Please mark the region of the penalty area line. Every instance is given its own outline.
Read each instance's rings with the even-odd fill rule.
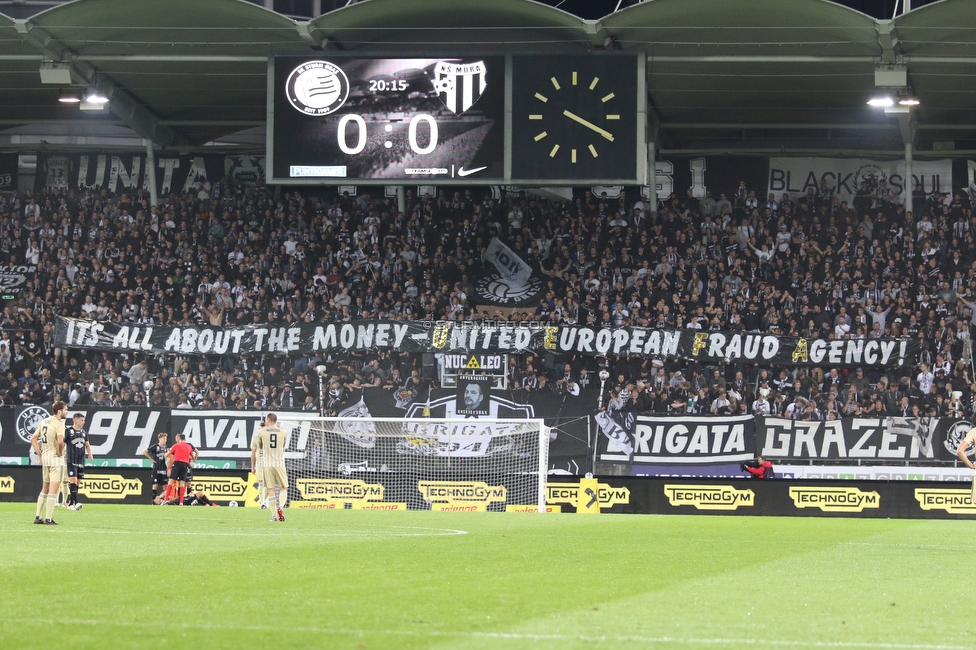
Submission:
[[[633,642],[653,644],[708,645],[742,645],[747,644],[765,646],[807,648],[843,648],[873,650],[970,650],[971,646],[944,644],[865,642],[843,641],[808,641],[747,638],[649,637],[634,635],[622,635],[548,634],[431,630],[395,630],[322,627],[306,626],[288,626],[288,632],[302,632],[323,635],[446,637],[461,637],[521,641],[581,641],[595,643],[608,642],[612,643]],[[282,628],[276,626],[258,625],[229,625],[208,623],[145,621],[102,621],[94,619],[41,619],[29,617],[5,617],[0,623],[1,628],[6,623],[83,625],[157,628],[161,625],[171,628],[231,631],[280,632]]]

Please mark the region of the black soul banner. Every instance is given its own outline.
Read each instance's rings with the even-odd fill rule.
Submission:
[[[491,354],[532,352],[691,360],[703,363],[739,361],[761,365],[854,365],[889,368],[913,365],[917,356],[919,343],[905,339],[839,340],[812,339],[743,332],[710,332],[632,327],[604,328],[553,326],[547,323],[391,321],[356,321],[336,323],[308,323],[287,326],[257,325],[234,327],[128,325],[58,317],[54,338],[57,346],[107,351],[139,351],[152,354],[224,355],[296,355],[346,351],[393,350],[408,352]]]

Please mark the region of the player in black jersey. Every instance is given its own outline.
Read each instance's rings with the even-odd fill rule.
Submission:
[[[153,464],[152,469],[152,492],[153,502],[155,503],[157,494],[159,493],[160,489],[164,489],[168,482],[167,458],[166,457],[169,450],[167,444],[168,438],[168,434],[164,432],[157,433],[157,444],[151,446],[144,450],[143,455],[149,459]]]
[[[78,501],[78,492],[80,480],[84,478],[85,459],[93,460],[93,457],[87,431],[84,429],[85,419],[84,414],[76,413],[73,417],[72,426],[66,429],[64,438],[67,470],[70,494],[66,506],[72,510],[79,510],[82,506]]]

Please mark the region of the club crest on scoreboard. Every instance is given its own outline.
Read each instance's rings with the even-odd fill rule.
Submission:
[[[487,69],[484,61],[480,61],[468,63],[459,63],[440,61],[434,66],[432,82],[434,89],[445,106],[456,115],[461,115],[473,106],[487,89]]]
[[[343,106],[348,98],[350,87],[349,81],[344,71],[338,66],[330,62],[321,60],[305,61],[292,71],[286,81],[285,91],[289,102],[296,110],[310,116],[323,116],[331,114]]]

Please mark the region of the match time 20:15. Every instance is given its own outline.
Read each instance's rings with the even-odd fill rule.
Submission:
[[[340,150],[347,155],[355,155],[361,153],[366,146],[368,135],[366,122],[362,116],[355,114],[349,114],[344,116],[339,120],[337,128],[337,142]],[[415,154],[424,155],[432,153],[437,146],[438,136],[438,128],[434,117],[428,114],[417,114],[410,119],[408,130],[408,142],[411,149]],[[425,147],[418,142],[418,128],[421,123],[426,123],[429,133],[429,140]],[[386,124],[383,128],[386,134],[391,134],[394,130],[392,124]],[[389,139],[383,144],[387,148],[391,148],[393,143]],[[354,146],[349,146],[350,134],[354,137],[355,142]]]
[[[408,86],[408,81],[403,79],[388,80],[380,79],[370,79],[368,82],[368,92],[376,93],[377,92],[401,92],[406,90]]]

